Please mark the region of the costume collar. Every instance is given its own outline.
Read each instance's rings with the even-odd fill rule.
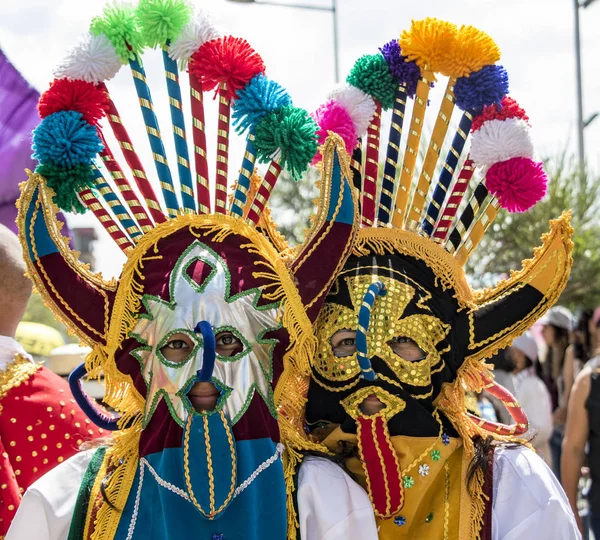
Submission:
[[[22,356],[33,362],[32,358],[14,338],[7,336],[0,336],[0,371],[4,371],[7,367],[15,358],[17,354]]]

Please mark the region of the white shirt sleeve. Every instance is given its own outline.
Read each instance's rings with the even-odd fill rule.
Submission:
[[[65,540],[68,536],[74,509],[82,480],[88,465],[96,449],[92,449],[76,454],[47,473],[31,485],[25,493],[6,536],[6,540]]]
[[[499,448],[494,452],[492,534],[493,540],[521,540],[535,538],[546,540],[580,540],[581,537],[565,494],[558,481],[544,461],[532,451],[524,446],[515,448]]]
[[[301,540],[377,540],[378,536],[372,504],[365,490],[351,478],[341,467],[325,458],[315,457],[307,457],[299,469],[298,478],[297,499]]]

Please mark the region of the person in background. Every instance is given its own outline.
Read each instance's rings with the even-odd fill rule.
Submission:
[[[592,480],[589,495],[589,500],[591,511],[591,525],[595,538],[600,538],[600,369],[586,366],[578,376],[573,386],[568,405],[568,412],[562,449],[561,467],[562,471],[562,483],[578,523],[579,527],[583,534],[582,523],[577,511],[577,503],[578,485],[581,474],[581,469],[586,458],[586,444],[587,446],[587,462]]]
[[[515,396],[515,391],[514,378],[512,374],[515,366],[511,358],[507,353],[508,349],[506,348],[500,350],[491,358],[487,362],[493,366],[494,380],[500,385],[506,389]],[[502,403],[500,399],[484,391],[484,393],[494,406],[497,418],[504,424],[511,424],[513,421],[508,410]]]
[[[92,426],[87,418],[75,403],[65,380],[35,362],[15,340],[16,329],[25,310],[32,288],[31,283],[25,275],[25,267],[18,238],[7,228],[0,224],[0,326],[0,538],[4,538],[24,492],[31,484],[56,465],[76,453],[83,442],[100,436],[102,431]]]
[[[567,308],[560,306],[553,306],[539,322],[542,326],[542,335],[548,348],[544,362],[540,366],[538,373],[546,385],[552,398],[553,420],[554,429],[549,443],[552,457],[552,469],[560,482],[561,476],[560,468],[561,458],[561,451],[568,400],[571,387],[566,388],[564,370],[566,353],[569,343],[569,334],[573,325],[573,316]]]
[[[535,366],[538,361],[538,350],[536,342],[530,332],[526,332],[525,334],[516,338],[507,350],[507,355],[514,365],[513,375],[515,390],[515,396],[528,417],[529,423],[529,432],[523,437],[530,440],[539,455],[550,465],[551,461],[550,449],[548,442],[553,430],[551,398],[546,386],[536,373]]]
[[[593,314],[592,310],[584,310],[578,317],[570,334],[570,344],[566,350],[563,370],[565,394],[563,403],[567,404],[570,392],[576,378],[593,354],[592,341],[592,330],[590,322],[593,318]]]

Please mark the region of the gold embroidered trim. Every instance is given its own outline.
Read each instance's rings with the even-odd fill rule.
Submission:
[[[443,290],[452,290],[461,308],[472,308],[476,306],[471,288],[468,284],[462,267],[453,256],[442,247],[427,238],[421,236],[414,232],[392,228],[367,228],[359,230],[352,254],[358,256],[366,256],[372,254],[383,255],[387,253],[398,253],[410,256],[423,261],[434,273],[436,285],[440,285]]]
[[[14,357],[13,361],[9,363],[5,369],[0,372],[0,399],[4,398],[10,390],[19,386],[27,380],[42,367],[41,364],[37,364],[33,362],[28,358],[22,355],[17,353]]]

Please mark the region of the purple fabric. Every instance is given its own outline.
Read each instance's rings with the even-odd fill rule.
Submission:
[[[26,81],[0,50],[0,206],[0,222],[16,232],[16,226],[14,222],[16,216],[15,203],[19,195],[18,184],[26,179],[24,168],[35,169],[35,163],[31,157],[31,132],[40,120],[37,111],[37,102],[40,94],[32,87]]]

